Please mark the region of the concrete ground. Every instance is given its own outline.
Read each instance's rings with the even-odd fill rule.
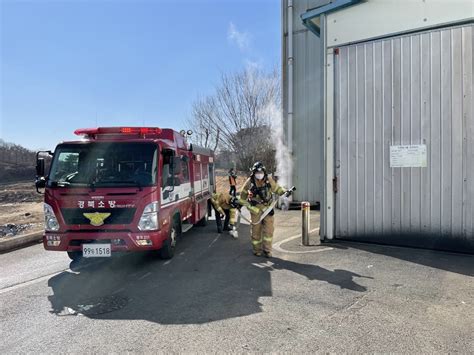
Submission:
[[[277,231],[274,244],[276,248],[273,259],[256,258],[250,251],[249,227],[241,224],[239,241],[227,235],[217,235],[214,224],[191,230],[181,238],[176,257],[170,261],[162,261],[151,255],[134,254],[86,263],[70,264],[66,254],[45,251],[38,245],[0,255],[0,353],[37,352],[41,353],[176,352],[391,352],[407,353],[457,352],[468,353],[474,349],[474,256],[423,250],[342,242],[305,247],[299,246],[299,238],[291,238],[301,231],[299,212],[277,213]],[[319,215],[312,213],[312,227],[317,227]]]

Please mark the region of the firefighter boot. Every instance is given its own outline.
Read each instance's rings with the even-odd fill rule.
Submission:
[[[223,217],[216,207],[214,206],[215,219],[216,221],[217,231],[220,235],[222,233],[223,229],[222,217]]]
[[[229,232],[229,233],[234,239],[238,239],[238,232],[235,226],[230,226],[232,227]]]
[[[220,235],[223,231],[222,221],[221,219],[219,215],[220,214],[216,214],[216,219],[217,231]]]

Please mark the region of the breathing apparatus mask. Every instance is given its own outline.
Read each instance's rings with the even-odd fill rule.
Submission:
[[[254,176],[256,180],[261,180],[263,179],[265,175],[265,170],[266,172],[264,165],[260,162],[256,162],[251,169]]]

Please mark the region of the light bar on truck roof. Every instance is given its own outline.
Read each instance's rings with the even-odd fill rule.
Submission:
[[[73,134],[84,136],[82,135],[89,136],[104,134],[123,134],[146,135],[158,135],[163,131],[157,127],[99,127],[95,128],[86,128],[76,129]]]

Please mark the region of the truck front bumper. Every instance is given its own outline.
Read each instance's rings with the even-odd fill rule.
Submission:
[[[82,251],[82,245],[85,244],[99,243],[110,244],[112,252],[137,251],[161,249],[163,243],[167,238],[167,233],[162,230],[149,232],[141,232],[137,233],[120,231],[115,232],[111,231],[103,232],[84,232],[86,231],[76,232],[72,231],[65,233],[46,232],[43,237],[43,245],[46,250],[59,251]]]

